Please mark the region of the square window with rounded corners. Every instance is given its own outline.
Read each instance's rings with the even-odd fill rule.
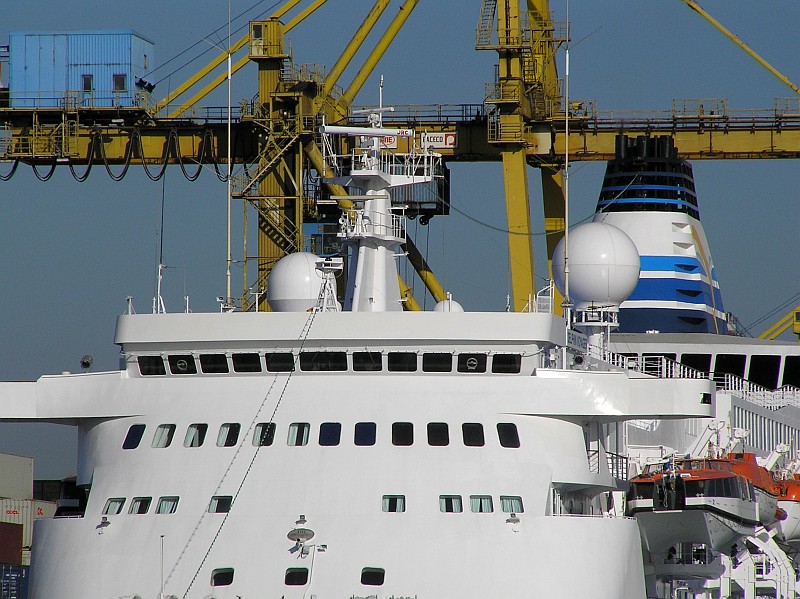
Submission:
[[[382,360],[382,356],[381,352],[362,351],[364,352],[353,352],[352,356],[353,370],[357,372],[368,372],[381,371],[383,367]]]
[[[137,360],[139,368],[140,374],[144,376],[161,375],[165,375],[166,371],[163,359],[161,356],[138,356]]]
[[[307,584],[308,580],[308,568],[290,568],[286,570],[285,577],[285,584],[288,586],[301,586]]]
[[[272,352],[264,354],[265,356],[267,371],[272,372],[289,372],[294,371],[294,355],[290,352]]]
[[[413,424],[408,422],[396,422],[392,424],[392,444],[396,446],[409,446],[413,445],[414,439],[414,431]]]
[[[372,422],[360,422],[355,424],[354,435],[354,444],[357,446],[371,446],[375,445],[376,439],[376,423]]]
[[[237,444],[241,426],[239,423],[223,423],[220,427],[216,444],[220,447],[231,447]]]
[[[484,495],[472,495],[470,498],[470,508],[473,513],[491,513],[494,511],[492,497]]]
[[[149,510],[152,499],[151,497],[136,497],[132,499],[129,510],[128,514],[146,514]]]
[[[184,447],[199,447],[203,445],[207,431],[209,425],[202,423],[195,423],[188,427],[184,441]]]
[[[335,446],[339,445],[341,436],[341,424],[336,422],[325,422],[320,425],[319,436],[319,445],[324,446]]]
[[[233,583],[234,575],[234,568],[220,568],[212,571],[211,584],[214,587],[229,586]]]
[[[428,443],[432,446],[445,446],[449,445],[449,431],[447,423],[435,422],[437,423],[428,423],[427,428]]]
[[[213,496],[209,504],[208,511],[210,513],[228,513],[231,509],[233,498],[232,496]]]
[[[252,442],[253,446],[271,446],[274,442],[276,427],[275,423],[262,423],[264,422],[256,424],[254,431]]]
[[[513,513],[515,514],[524,513],[524,506],[521,497],[517,496],[500,496],[501,510],[506,513]]]
[[[156,428],[151,445],[154,448],[164,448],[169,447],[173,439],[176,428],[176,424],[161,424]]]
[[[440,495],[439,500],[440,511],[444,513],[459,513],[463,512],[462,499],[460,495]]]
[[[385,570],[381,568],[372,568],[368,567],[362,569],[361,578],[361,584],[369,586],[380,586],[384,584],[385,574]]]
[[[302,371],[317,371],[321,372],[342,371],[347,371],[347,365],[346,352],[336,351],[313,351],[311,352],[300,352],[299,361],[300,359],[300,367]]]
[[[106,515],[115,515],[121,513],[126,500],[126,498],[109,498],[106,503],[101,514]]]
[[[138,448],[144,434],[146,426],[145,424],[132,424],[129,428],[123,443],[122,448],[127,450]]]
[[[422,359],[422,370],[425,372],[452,372],[453,355],[449,353],[424,353]]]
[[[258,353],[233,353],[232,358],[233,368],[235,372],[261,372],[262,368],[260,356]]]
[[[168,360],[170,367],[170,373],[177,375],[183,375],[196,374],[196,364],[193,355],[169,355]]]
[[[289,427],[287,441],[287,445],[292,446],[307,446],[310,429],[310,423],[292,423]]]
[[[404,495],[384,495],[382,498],[382,512],[406,512],[406,503]]]
[[[486,354],[476,353],[463,353],[458,355],[457,364],[457,371],[464,373],[482,373],[486,372],[487,356]]]
[[[199,357],[201,369],[203,373],[216,374],[229,372],[229,368],[226,354],[201,354]]]
[[[495,354],[492,358],[492,373],[502,373],[515,374],[520,372],[521,368],[521,354]]]
[[[165,497],[160,497],[156,507],[155,514],[171,514],[176,512],[178,505],[179,501],[179,497],[175,496],[163,496]]]
[[[520,448],[520,441],[516,425],[513,423],[498,423],[497,428],[499,440],[502,447],[513,448]]]
[[[483,425],[479,423],[462,423],[462,433],[464,445],[471,447],[481,447],[485,445],[485,439]]]
[[[389,352],[387,356],[387,366],[389,371],[396,372],[415,372],[417,369],[417,354],[414,352]]]

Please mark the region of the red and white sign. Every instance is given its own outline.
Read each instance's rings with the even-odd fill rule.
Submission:
[[[457,132],[442,132],[440,133],[430,133],[422,134],[422,142],[425,148],[444,149],[454,149],[457,145]]]

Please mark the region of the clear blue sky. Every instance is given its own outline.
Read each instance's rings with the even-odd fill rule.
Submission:
[[[38,182],[26,166],[9,182],[0,184],[0,243],[2,248],[0,310],[0,380],[33,380],[44,373],[78,370],[78,360],[85,353],[95,356],[95,370],[116,368],[118,353],[112,342],[115,317],[125,309],[125,296],[133,296],[138,312],[149,311],[153,294],[162,182],[153,183],[135,166],[120,184],[96,167],[86,183],[76,183],[64,167],[47,183]],[[790,97],[792,92],[678,0],[614,0],[602,3],[572,1],[571,97],[595,100],[601,110],[669,110],[673,98],[726,98],[733,109],[770,109],[776,97]],[[748,325],[799,291],[797,258],[799,240],[795,203],[800,175],[798,161],[695,162],[695,173],[702,218],[714,258],[726,307]],[[480,0],[422,0],[356,103],[376,103],[378,74],[384,74],[386,103],[480,103],[497,55],[473,50]],[[169,170],[165,184],[164,258],[167,265],[164,295],[168,310],[179,310],[186,294],[194,311],[214,310],[225,289],[225,187],[211,171],[188,184],[177,168]],[[227,2],[218,0],[121,3],[99,0],[6,2],[0,27],[0,45],[10,31],[133,28],[156,43],[156,65],[189,47],[208,48],[202,39],[227,22]],[[453,213],[412,234],[445,285],[467,309],[502,309],[510,286],[505,235]],[[787,0],[763,3],[739,0],[704,0],[702,5],[796,83],[800,80],[800,39],[796,34],[800,4]],[[296,63],[332,64],[371,5],[372,0],[332,0],[290,35]],[[0,450],[37,456],[36,477],[64,477],[74,470],[74,431],[60,427],[40,427],[34,436],[17,426],[0,425]],[[501,228],[505,226],[500,165],[452,164],[452,203],[478,220]],[[570,178],[572,213],[577,221],[593,212],[605,165],[575,164]],[[235,77],[233,101],[255,95],[255,73],[249,67]],[[538,172],[529,172],[534,229],[542,231]],[[154,95],[160,98],[204,62],[200,61],[160,82]],[[547,273],[542,237],[536,239],[537,275]],[[232,0],[234,17],[255,5],[254,0]],[[383,28],[397,11],[401,0],[394,0],[383,17]],[[248,16],[268,11],[273,2],[261,2]],[[552,3],[557,19],[564,19],[564,3]],[[225,94],[217,94],[209,103],[223,105]],[[241,277],[235,278],[234,290],[241,290]],[[237,241],[233,255],[242,255]]]

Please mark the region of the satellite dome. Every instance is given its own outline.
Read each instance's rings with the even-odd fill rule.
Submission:
[[[434,306],[433,311],[436,312],[464,312],[463,306],[452,298],[448,292],[446,299],[439,302]]]
[[[606,306],[618,305],[630,295],[637,285],[640,268],[639,254],[634,243],[626,233],[617,227],[600,222],[592,222],[577,227],[569,233],[569,248],[570,296],[576,303],[576,308],[581,309],[589,305]],[[564,239],[562,238],[555,250],[553,258],[553,275],[559,290],[564,294]]]
[[[283,257],[276,263],[268,277],[267,299],[272,310],[278,312],[302,312],[307,311],[317,305],[323,279],[322,273],[316,269],[316,263],[321,259],[313,253],[303,252],[298,252]]]

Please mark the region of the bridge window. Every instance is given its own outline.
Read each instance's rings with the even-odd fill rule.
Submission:
[[[453,355],[449,353],[423,353],[422,368],[424,372],[452,372]]]
[[[457,372],[474,373],[482,373],[486,371],[487,356],[486,354],[472,353],[466,353],[462,354],[459,354],[457,362]]]
[[[776,355],[752,355],[750,358],[748,380],[768,389],[776,389],[777,387],[780,364],[780,356]]]
[[[345,352],[300,352],[300,368],[304,371],[347,371],[347,361]]]
[[[382,354],[379,352],[365,352],[353,352],[352,358],[354,371],[382,371]]]
[[[163,358],[160,356],[138,356],[137,360],[139,368],[140,374],[144,376],[159,375],[165,375],[166,373]]]
[[[782,385],[788,385],[796,387],[800,387],[800,356],[786,356],[784,363],[784,370],[782,380]]]
[[[414,352],[389,352],[387,357],[388,365],[388,370],[394,372],[413,372],[417,370],[417,354]]]
[[[289,372],[294,371],[294,355],[290,352],[274,352],[272,353],[266,353],[265,355],[267,371],[272,372]]]
[[[170,372],[177,375],[196,374],[196,366],[194,358],[192,355],[171,355],[167,357],[170,367]]]
[[[492,373],[507,373],[511,374],[520,372],[521,368],[521,354],[494,354],[492,361]]]
[[[681,355],[680,363],[698,371],[708,373],[711,369],[711,354],[698,354],[686,353]]]
[[[730,374],[739,377],[744,377],[745,364],[746,356],[737,354],[717,354],[714,369],[714,379],[718,381],[723,380],[725,374]]]
[[[201,354],[199,358],[200,358],[201,369],[203,373],[229,373],[229,368],[227,358],[225,354]]]
[[[232,357],[233,367],[235,372],[261,372],[262,368],[259,354],[255,353],[240,353],[238,354],[233,354]]]

